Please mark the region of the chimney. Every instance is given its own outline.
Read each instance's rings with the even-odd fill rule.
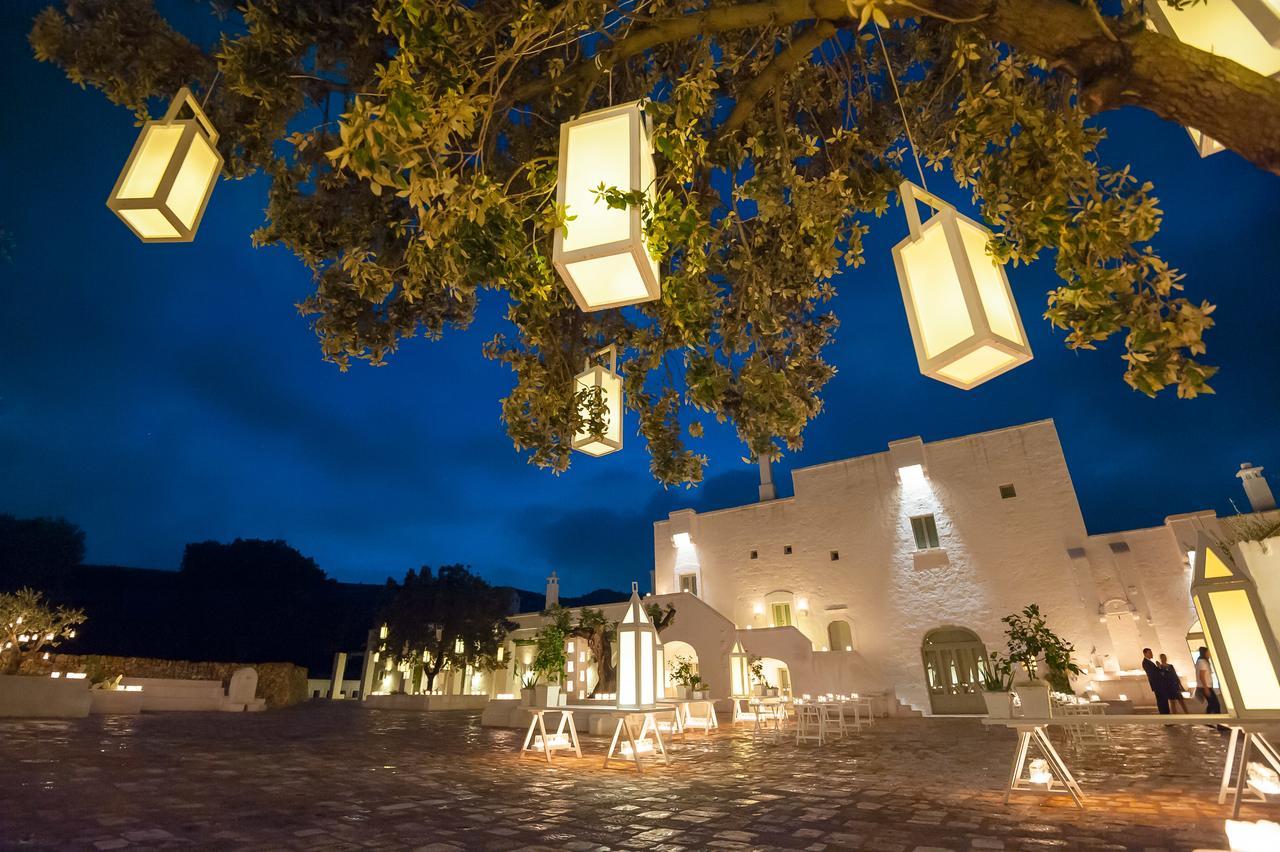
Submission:
[[[555,571],[553,571],[547,581],[545,596],[545,609],[549,609],[559,604],[559,589],[558,578]]]
[[[1276,509],[1277,504],[1270,488],[1264,476],[1262,467],[1256,467],[1246,461],[1240,465],[1240,469],[1235,475],[1241,480],[1253,512],[1262,512]]]
[[[773,483],[771,471],[771,460],[766,456],[759,456],[758,461],[760,472],[759,499],[762,502],[773,500],[776,498],[776,491]]]

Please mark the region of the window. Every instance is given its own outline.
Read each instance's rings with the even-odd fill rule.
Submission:
[[[788,545],[784,547],[784,555],[792,555],[792,546]]]
[[[1002,499],[1008,499],[1016,497],[1016,490],[1014,484],[1006,484],[999,486],[999,492]]]
[[[698,595],[697,578],[696,574],[684,574],[679,576],[679,587],[681,592],[686,592],[696,596]]]
[[[935,549],[939,547],[939,539],[934,516],[930,514],[911,518],[911,523],[917,550]]]
[[[832,550],[830,553],[830,561],[838,561],[840,557],[838,551]]]
[[[758,553],[755,549],[750,551],[750,556],[749,558],[754,560],[758,558]]]
[[[773,626],[780,627],[791,626],[791,609],[790,604],[783,602],[777,602],[772,604]]]

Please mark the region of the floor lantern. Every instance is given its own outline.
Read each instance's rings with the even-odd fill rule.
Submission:
[[[144,242],[189,242],[193,240],[224,160],[216,148],[218,133],[188,89],[184,87],[175,96],[163,118],[145,123],[106,204]],[[178,118],[184,107],[190,108],[191,118]]]
[[[1033,358],[1003,267],[986,252],[990,231],[929,192],[906,180],[899,188],[909,227],[909,236],[893,248],[893,256],[920,369],[924,375],[967,391]],[[924,203],[936,212],[925,221],[921,221],[917,204]]]
[[[731,679],[731,695],[735,698],[743,698],[750,697],[751,692],[750,679],[749,656],[740,643],[736,641],[729,656]]]
[[[584,422],[572,441],[572,449],[597,457],[621,450],[623,439],[622,430],[623,420],[622,401],[623,397],[622,380],[617,371],[617,346],[611,345],[587,357],[584,371],[575,377],[575,395],[598,388],[606,406],[605,427],[601,432],[590,431]],[[585,417],[585,400],[579,399],[579,414]],[[599,362],[607,357],[608,367]]]
[[[1255,583],[1242,566],[1202,532],[1197,551],[1191,587],[1193,601],[1211,658],[1216,670],[1227,710],[1239,718],[1280,713],[1280,656],[1275,635],[1261,604]]]
[[[665,650],[659,634],[655,632],[655,700],[661,700],[666,698],[666,663]]]
[[[652,193],[655,169],[649,130],[639,101],[590,112],[561,125],[556,201],[570,218],[554,235],[552,261],[581,310],[589,312],[655,300],[660,296],[660,264],[650,256],[643,238],[641,208],[632,204],[623,209],[611,209],[595,194],[601,187]]]
[[[656,630],[644,609],[638,593],[638,584],[632,582],[632,593],[623,619],[617,626],[618,650],[618,690],[617,705],[619,709],[637,710],[651,708],[655,705],[657,679],[660,674],[657,668],[656,652],[658,643]]]
[[[1145,4],[1149,25],[1158,32],[1191,46],[1232,60],[1264,76],[1280,79],[1280,8],[1271,0],[1220,0],[1174,9],[1164,0],[1154,0]],[[1201,157],[1209,156],[1224,149],[1222,144],[1189,126],[1188,131]]]

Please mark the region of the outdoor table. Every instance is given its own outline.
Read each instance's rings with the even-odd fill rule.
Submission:
[[[680,711],[671,705],[646,709],[628,710],[624,709],[596,710],[617,719],[611,743],[604,761],[604,768],[611,768],[615,761],[633,761],[638,773],[643,773],[642,753],[660,754],[664,764],[670,765],[670,761],[657,726],[656,716]],[[632,718],[638,716],[643,718],[639,731],[633,729]],[[651,734],[653,738],[652,744],[649,739]]]
[[[864,697],[856,696],[842,700],[844,704],[851,705],[854,711],[854,725],[860,732],[862,723],[861,711],[865,710],[866,714],[866,720],[868,725],[874,725],[874,711],[871,697]]]
[[[1280,773],[1280,757],[1260,728],[1280,726],[1280,715],[1242,719],[1222,714],[1149,714],[1145,715],[1109,715],[1067,716],[1052,718],[984,718],[984,725],[1000,725],[1016,729],[1019,735],[1005,796],[1006,803],[1013,792],[1031,792],[1043,794],[1070,793],[1078,807],[1085,808],[1082,791],[1045,732],[1048,726],[1097,725],[1108,727],[1123,724],[1154,726],[1179,725],[1206,725],[1225,726],[1231,729],[1228,752],[1220,782],[1219,803],[1225,803],[1228,797],[1234,797],[1233,818],[1238,818],[1242,802],[1270,801],[1258,794],[1245,799],[1248,759],[1253,750]],[[1057,781],[1064,785],[1062,790],[1055,789],[1052,781],[1046,786],[1036,786],[1021,778],[1031,744],[1039,748]],[[1242,747],[1237,764],[1236,751],[1241,743]]]
[[[690,728],[702,729],[707,736],[712,729],[718,728],[718,721],[712,699],[663,699],[658,702],[659,705],[668,705],[675,708],[679,722],[679,731],[681,735],[686,734]],[[696,704],[706,711],[695,715],[693,708]]]
[[[748,706],[752,708],[754,717],[753,738],[765,738],[776,743],[782,736],[782,723],[785,713],[786,700],[779,697],[754,697],[748,700]]]
[[[520,752],[520,758],[524,758],[527,753],[542,751],[548,763],[552,763],[552,752],[558,750],[573,749],[578,757],[582,756],[572,710],[559,707],[537,708],[528,708],[532,716],[529,727]],[[560,719],[554,735],[548,736],[544,718],[547,713],[560,713]],[[535,730],[540,731],[539,735],[535,740]]]

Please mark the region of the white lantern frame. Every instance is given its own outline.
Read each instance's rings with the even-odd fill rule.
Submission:
[[[586,357],[584,368],[574,379],[575,401],[578,393],[585,389],[601,388],[608,411],[609,420],[605,433],[599,434],[586,431],[581,427],[575,434],[571,444],[572,449],[597,457],[621,450],[623,446],[623,428],[625,412],[622,379],[617,370],[617,346],[612,344]],[[599,362],[605,358],[609,361],[607,367]]]
[[[217,147],[219,134],[188,88],[184,87],[175,95],[162,119],[144,124],[106,203],[140,240],[146,243],[172,243],[189,242],[194,239],[225,161]],[[179,190],[186,194],[199,190],[201,196],[196,204],[185,211],[175,210],[170,196],[180,181]],[[166,225],[174,230],[172,235],[158,235],[142,231],[134,217],[150,212],[153,225]],[[163,155],[165,146],[169,148],[166,161],[158,172],[150,158]],[[189,182],[200,178],[205,168],[207,172],[203,188]],[[192,119],[177,118],[185,106],[191,110]],[[135,179],[141,184],[137,188],[129,186]],[[165,136],[173,142],[169,147],[165,145]],[[194,165],[199,171],[188,170],[188,165]],[[204,169],[200,169],[201,165],[195,158],[202,158]],[[161,148],[151,150],[157,143]]]
[[[891,250],[921,374],[966,391],[1032,360],[1033,356],[1018,309],[1002,265],[985,252],[990,230],[959,213],[954,206],[905,179],[898,188],[908,221],[909,235]],[[954,279],[949,287],[948,317],[961,310],[966,314],[971,331],[966,334],[947,333],[930,345],[935,320],[921,316],[922,298],[938,295],[921,292],[928,287],[936,288],[929,270],[918,270],[925,280],[913,281],[910,268],[916,257],[915,249],[926,250],[930,242],[935,249],[945,245]],[[926,221],[920,218],[917,203],[927,204],[934,212]],[[982,273],[981,280],[974,267],[977,262],[990,263],[993,274]],[[959,372],[960,365],[990,365],[974,373]],[[999,322],[992,322],[995,312],[1000,312]],[[980,234],[982,238],[980,246],[975,242]],[[930,259],[920,255],[921,263]],[[933,264],[944,271],[945,265]]]
[[[626,180],[612,185],[625,192],[641,191],[651,196],[656,172],[648,123],[640,100],[589,112],[561,125],[556,196],[557,205],[575,218],[554,232],[552,262],[582,312],[591,312],[653,301],[661,296],[660,264],[649,255],[644,237],[641,208],[630,204],[625,210],[608,209],[602,201],[591,199],[589,192],[611,181],[598,179],[602,171],[624,169]],[[604,133],[621,118],[625,128],[619,139],[599,140],[580,138],[577,144],[602,146],[604,163],[581,163],[594,152],[589,150],[575,158],[574,137],[582,133]],[[623,272],[637,275],[623,292],[596,292],[600,281],[610,277],[604,273]],[[601,241],[588,240],[580,245],[574,227],[584,228],[590,215],[592,227],[604,225]],[[617,150],[616,142],[623,141],[625,150]]]
[[[1280,648],[1258,594],[1256,584],[1243,565],[1209,537],[1207,533],[1201,531],[1190,591],[1228,712],[1242,719],[1259,716],[1274,716],[1280,709]]]
[[[646,612],[638,593],[638,583],[632,582],[632,593],[622,620],[617,626],[618,654],[617,678],[618,682],[617,709],[634,710],[653,709],[656,705],[658,676],[656,648],[657,642],[657,632]]]
[[[736,641],[729,655],[730,676],[731,698],[747,698],[751,696],[750,670],[749,655],[742,646],[741,641]]]
[[[1255,56],[1267,53],[1269,48],[1280,50],[1280,10],[1270,5],[1269,0],[1222,0],[1170,12],[1160,0],[1153,0],[1144,6],[1149,27],[1159,33],[1183,43],[1221,55],[1273,79],[1280,79],[1280,51],[1273,58],[1277,67],[1270,73],[1251,64],[1241,51],[1250,51]],[[1224,46],[1216,43],[1209,45],[1195,44],[1187,40],[1198,20],[1203,25],[1209,22],[1211,16],[1221,21],[1220,28],[1231,44]],[[1202,159],[1225,150],[1226,146],[1195,128],[1185,127]],[[1185,24],[1181,35],[1173,23],[1178,19]]]

